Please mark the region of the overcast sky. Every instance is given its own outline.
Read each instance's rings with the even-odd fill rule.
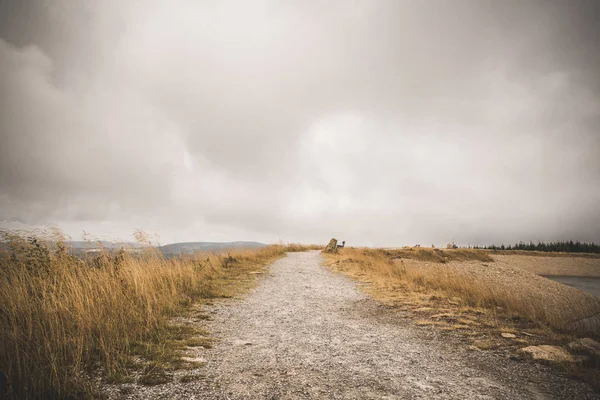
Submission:
[[[144,1],[0,0],[0,228],[25,229],[55,224],[77,240],[84,230],[100,238],[131,240],[134,228],[155,234],[161,242],[245,240],[326,243],[331,236],[353,245],[387,246],[444,244],[454,239],[461,244],[570,239],[600,242],[600,3],[596,1],[400,1]]]

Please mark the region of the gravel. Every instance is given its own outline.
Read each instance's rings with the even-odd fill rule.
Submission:
[[[600,277],[600,258],[592,258],[580,257],[576,254],[572,254],[560,257],[546,256],[518,255],[519,254],[510,255],[489,253],[498,264],[510,266],[518,268],[540,275],[570,276],[587,277]]]
[[[454,261],[443,264],[413,260],[395,260],[409,270],[419,271],[425,275],[458,278],[466,284],[471,283],[482,290],[483,295],[493,295],[502,298],[512,304],[517,309],[550,319],[555,325],[573,332],[581,336],[597,335],[600,331],[600,298],[572,287],[541,277],[519,266],[520,261],[512,262],[500,261],[488,263],[477,261]],[[559,259],[569,261],[565,256]],[[550,260],[559,258],[546,257]]]
[[[218,303],[209,310],[213,319],[206,324],[218,341],[212,349],[196,349],[189,356],[205,359],[206,365],[195,372],[203,376],[198,380],[183,383],[177,380],[191,371],[178,372],[172,383],[151,387],[132,385],[106,386],[107,397],[115,399],[456,399],[600,399],[598,395],[582,383],[568,379],[549,367],[512,360],[507,354],[472,350],[458,338],[442,334],[434,329],[415,326],[403,312],[383,307],[357,289],[356,282],[321,267],[322,259],[319,252],[288,253],[286,258],[276,261],[259,286],[243,299]]]

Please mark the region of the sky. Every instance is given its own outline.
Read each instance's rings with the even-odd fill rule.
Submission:
[[[461,1],[212,1],[141,1],[0,0],[0,228],[24,230],[55,226],[77,241],[84,231],[97,238],[132,241],[133,230],[144,230],[159,242],[256,240],[269,243],[280,242],[326,243],[332,236],[351,245],[377,246],[469,244],[568,239],[600,242],[600,3],[594,1]]]

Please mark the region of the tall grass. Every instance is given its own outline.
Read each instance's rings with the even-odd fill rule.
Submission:
[[[596,335],[600,334],[596,319],[591,318],[600,313],[600,301],[592,296],[547,280],[528,272],[494,268],[492,258],[482,250],[463,249],[440,251],[426,249],[418,250],[346,249],[338,255],[327,255],[329,264],[337,269],[350,275],[376,282],[385,290],[397,291],[399,289],[406,293],[425,292],[459,297],[466,305],[496,310],[499,306],[507,313],[525,318],[542,326],[547,326],[557,330],[567,330],[589,335]],[[445,264],[449,261],[475,261],[475,263],[457,263]]]
[[[402,249],[394,250],[345,248],[338,254],[325,254],[327,264],[333,269],[365,282],[369,282],[369,293],[382,301],[400,302],[416,311],[419,315],[428,314],[433,321],[415,321],[420,324],[431,325],[440,324],[439,316],[455,314],[457,323],[453,326],[446,326],[441,329],[453,331],[465,329],[477,337],[488,338],[473,340],[476,347],[486,346],[497,347],[505,343],[494,340],[497,335],[496,331],[506,329],[513,333],[516,324],[528,330],[534,327],[536,343],[566,344],[578,336],[600,338],[600,300],[592,296],[547,280],[530,273],[496,266],[485,250],[469,249],[446,250],[426,249]],[[600,390],[600,369],[594,356],[584,363],[563,363],[558,366],[566,373],[592,385],[596,390]],[[461,318],[474,310],[477,324],[473,324],[471,319]]]
[[[8,378],[14,398],[88,398],[94,396],[95,388],[89,376],[100,371],[109,378],[127,373],[126,366],[135,348],[144,343],[161,343],[167,336],[170,318],[197,299],[232,295],[234,280],[249,277],[251,272],[284,255],[287,247],[279,245],[248,251],[234,251],[226,255],[206,254],[182,260],[164,258],[153,250],[135,256],[124,251],[115,253],[103,252],[91,259],[85,260],[69,255],[68,249],[59,244],[53,251],[40,240],[9,234],[8,238],[13,249],[11,255],[4,255],[0,262],[0,369]]]
[[[311,245],[307,245],[296,243],[289,243],[285,245],[286,251],[291,252],[302,252],[312,250],[319,250],[323,249],[323,245],[317,245],[313,244]]]
[[[452,261],[472,261],[493,262],[494,260],[485,251],[474,249],[455,249],[449,250],[418,248],[409,248],[407,249],[364,249],[365,255],[372,256],[376,255],[383,256],[392,259],[407,259],[440,263],[444,263]]]

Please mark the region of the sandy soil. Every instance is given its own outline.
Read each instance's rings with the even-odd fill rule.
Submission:
[[[585,384],[562,377],[548,367],[511,360],[507,355],[490,352],[469,351],[466,344],[457,338],[442,335],[434,330],[416,326],[402,312],[382,307],[358,290],[354,281],[321,267],[322,259],[318,252],[290,254],[272,265],[268,276],[246,298],[217,304],[212,309],[213,320],[208,322],[208,328],[220,341],[210,350],[197,349],[195,356],[206,360],[207,365],[198,371],[205,375],[200,380],[184,383],[178,381],[154,387],[142,387],[131,384],[106,390],[110,398],[161,399],[500,399],[600,399]]]
[[[491,253],[490,254],[498,264],[514,267],[540,275],[571,276],[596,277],[600,277],[600,258],[588,258],[572,256],[568,257],[557,257],[514,255],[498,255]]]

